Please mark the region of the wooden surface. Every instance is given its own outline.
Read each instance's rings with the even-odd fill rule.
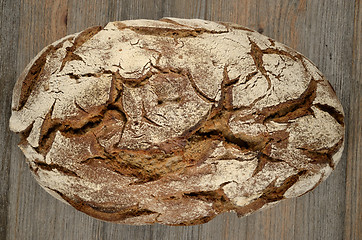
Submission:
[[[77,240],[88,239],[193,239],[309,239],[362,239],[362,158],[361,154],[362,84],[361,62],[362,50],[362,7],[359,0],[226,0],[132,0],[0,0],[0,24],[1,28],[0,53],[0,180],[0,239],[73,239]],[[17,145],[19,138],[8,130],[12,89],[17,77],[26,65],[42,48],[61,37],[84,29],[93,25],[103,25],[110,21],[141,18],[158,19],[165,16],[182,17],[235,22],[256,30],[294,48],[312,60],[326,76],[334,87],[346,113],[347,140],[346,148],[341,161],[330,177],[313,191],[297,199],[287,200],[275,207],[240,219],[230,213],[224,214],[204,225],[188,227],[174,227],[158,225],[150,226],[131,226],[111,224],[96,220],[81,213],[53,198],[40,187],[33,178]]]

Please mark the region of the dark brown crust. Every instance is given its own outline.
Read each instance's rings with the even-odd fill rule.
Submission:
[[[312,105],[314,106],[321,110],[330,114],[337,122],[343,126],[344,126],[344,115],[336,109],[330,105],[317,103],[317,104]]]
[[[196,37],[200,34],[202,34],[202,32],[197,30],[180,30],[164,28],[150,27],[126,27],[133,31],[139,34],[144,35],[152,35],[166,37],[179,38],[192,37]]]
[[[333,156],[338,152],[342,145],[344,140],[343,136],[336,144],[329,148],[324,148],[313,150],[315,149],[302,148],[304,147],[299,148],[305,155],[311,159],[312,159],[311,163],[316,164],[327,164],[332,168],[336,167],[335,166],[333,160]]]
[[[19,99],[19,103],[16,110],[19,111],[23,108],[29,97],[35,87],[41,80],[41,78],[46,61],[47,56],[50,55],[63,46],[64,42],[72,38],[72,37],[66,39],[55,46],[51,45],[48,47],[34,63],[32,67],[31,67],[22,83],[21,92]],[[101,30],[103,28],[100,26],[95,26],[97,27],[92,27],[85,30],[75,39],[72,47],[67,47],[67,53],[64,59],[63,59],[60,71],[64,68],[66,62],[73,60],[82,60],[78,55],[74,54],[74,51]]]
[[[288,52],[283,50],[271,48],[266,48],[268,49],[260,50],[262,49],[258,50],[262,52],[262,54],[275,54],[281,56],[286,56],[294,60],[295,62],[298,59],[302,61],[304,60],[298,58],[298,53],[297,56],[295,56]]]
[[[65,42],[73,37],[71,37],[64,40],[55,46],[51,45],[39,56],[29,70],[22,83],[19,100],[18,106],[15,111],[19,111],[23,108],[32,92],[42,79],[43,70],[47,60],[47,56],[50,55],[63,46],[64,42]]]
[[[109,153],[105,153],[106,156],[95,157],[82,161],[81,163],[97,167],[103,166],[113,171],[122,175],[135,177],[139,179],[133,184],[139,184],[147,182],[154,181],[159,179],[163,176],[169,173],[174,173],[183,171],[187,164],[186,162],[182,161],[182,156],[178,156],[174,154],[166,154],[159,151],[154,151],[136,150],[120,150],[117,152]],[[174,163],[173,161],[175,157],[181,159]]]
[[[150,78],[154,75],[151,71],[148,71],[147,73],[142,76],[138,78],[128,78],[122,77],[118,72],[117,79],[120,79],[126,86],[130,87],[135,88],[145,85]]]
[[[209,113],[207,117],[194,126],[192,130],[176,141],[183,144],[161,144],[160,147],[164,151],[146,150],[136,150],[118,149],[113,152],[107,152],[103,147],[103,155],[92,157],[82,161],[81,163],[99,167],[102,166],[122,175],[136,177],[140,179],[134,183],[139,184],[157,180],[170,173],[175,174],[190,166],[199,165],[206,160],[218,142],[223,141],[231,144],[235,147],[241,150],[259,150],[263,148],[268,140],[264,136],[250,138],[246,136],[236,136],[232,133],[227,124],[229,120],[232,108],[231,97],[231,89],[238,79],[229,80],[225,66],[224,73],[224,79],[222,85],[222,94],[217,106]],[[86,109],[81,109],[84,113],[86,117],[80,123],[67,120],[52,119],[52,113],[56,102],[46,116],[41,129],[41,134],[39,145],[35,150],[44,155],[48,152],[53,142],[57,131],[68,137],[80,136],[94,130],[102,127],[106,114],[110,111],[114,111],[118,116],[117,118],[127,122],[128,116],[124,110],[121,101],[121,95],[123,90],[122,83],[131,87],[139,87],[142,82],[151,75],[147,74],[138,79],[124,79],[117,72],[111,74],[113,75],[109,99],[106,104],[96,112],[90,113]],[[179,155],[180,161],[171,166],[173,167],[168,166],[168,159]],[[139,159],[145,158],[143,165],[139,163],[135,163],[131,160],[135,155]],[[199,146],[199,149],[205,149],[206,151],[193,151],[191,146]],[[163,69],[162,71],[173,72],[177,73],[182,71],[174,70],[167,70]],[[100,150],[102,148],[99,143]]]
[[[36,121],[33,121],[25,130],[20,133],[20,139],[21,137],[19,144],[20,145],[27,144],[27,139],[31,132],[33,128],[34,122]]]
[[[264,76],[268,83],[268,89],[266,90],[269,90],[271,86],[271,81],[269,76],[264,66],[263,65],[263,59],[262,57],[264,53],[263,52],[257,44],[254,41],[253,42],[249,36],[249,41],[251,45],[251,49],[250,54],[252,57],[254,61],[256,67],[260,73]]]
[[[194,80],[191,73],[188,70],[185,74],[189,80],[191,85],[200,98],[204,100],[204,101],[211,102],[216,102],[215,100],[209,97],[199,89]]]
[[[60,66],[60,71],[62,71],[66,63],[73,60],[82,60],[82,58],[78,55],[74,53],[75,50],[81,46],[99,32],[103,29],[102,26],[93,26],[95,27],[91,27],[81,32],[74,41],[74,42],[73,46],[69,47],[66,48],[67,52],[66,55],[62,61],[61,68]]]
[[[301,176],[307,174],[307,170],[302,170],[296,174],[289,177],[285,179],[281,185],[282,186],[276,187],[275,185],[275,181],[274,181],[266,188],[261,196],[250,204],[247,205],[243,207],[238,207],[235,209],[239,217],[240,217],[257,210],[263,207],[265,204],[277,201],[284,199],[284,193],[292,186],[297,182],[300,177]]]
[[[123,90],[122,86],[116,81],[117,75],[115,72],[112,76],[113,81],[112,82],[109,98],[106,104],[97,109],[92,112],[89,112],[79,107],[83,112],[83,119],[79,120],[78,118],[74,119],[67,119],[63,120],[52,118],[52,114],[57,101],[55,101],[46,116],[41,127],[39,142],[39,146],[35,148],[37,152],[45,156],[48,152],[52,145],[56,134],[59,131],[65,136],[71,137],[80,136],[88,132],[101,127],[102,123],[107,122],[107,118],[115,118],[127,122],[128,117],[123,108],[121,94]],[[23,139],[30,131],[26,131],[21,133]]]
[[[44,170],[51,171],[55,169],[60,172],[66,175],[76,177],[80,177],[76,174],[77,173],[73,171],[57,164],[48,164],[44,162],[36,161],[33,162],[36,167],[41,169]],[[34,173],[37,173],[37,169],[34,169]]]
[[[286,101],[274,106],[268,107],[263,109],[260,113],[261,114],[257,122],[264,123],[269,121],[273,121],[283,123],[287,122],[290,120],[298,118],[303,116],[310,115],[314,115],[313,111],[311,107],[316,95],[317,83],[313,78],[309,84],[307,88],[301,95],[299,98]]]
[[[170,19],[162,19],[161,21],[173,24],[174,25],[190,28],[194,28],[192,29],[173,29],[170,25],[170,28],[154,27],[149,27],[143,26],[139,27],[127,26],[122,24],[118,24],[117,26],[120,30],[125,29],[129,29],[139,34],[144,35],[150,35],[166,37],[177,38],[196,37],[200,35],[205,33],[214,34],[220,34],[229,32],[227,31],[212,31],[202,28],[195,28],[188,26],[183,25],[174,21]]]
[[[278,166],[282,161],[290,166],[298,173],[286,178],[280,186],[276,185],[277,179],[271,182],[260,197],[244,207],[239,207],[230,200],[222,188],[233,181],[224,182],[216,190],[179,192],[160,200],[170,201],[177,200],[184,203],[188,201],[199,201],[210,204],[211,208],[207,215],[173,225],[192,225],[206,223],[222,212],[235,211],[242,216],[261,208],[266,204],[284,199],[284,193],[298,181],[300,177],[308,174],[310,169],[306,170],[293,166],[277,154],[272,154],[272,147],[287,149],[289,134],[286,130],[271,132],[264,132],[255,136],[242,133],[234,133],[229,124],[232,115],[236,116],[240,113],[240,119],[255,120],[256,124],[265,124],[271,121],[290,124],[291,120],[310,115],[314,116],[312,106],[330,114],[340,125],[344,126],[343,113],[326,104],[314,103],[318,81],[311,79],[305,91],[298,97],[254,112],[248,115],[242,115],[242,109],[252,109],[253,105],[264,96],[257,99],[249,106],[242,106],[237,110],[233,104],[233,87],[240,81],[240,76],[233,79],[229,78],[228,65],[224,66],[223,77],[220,87],[220,99],[216,100],[204,93],[197,85],[190,70],[170,67],[166,68],[158,66],[160,55],[155,64],[151,64],[151,68],[140,77],[132,78],[123,77],[120,73],[107,70],[101,72],[78,75],[72,73],[66,74],[72,79],[78,80],[83,77],[92,77],[97,78],[105,74],[112,74],[112,80],[108,99],[105,104],[90,109],[83,107],[74,100],[74,104],[79,111],[78,117],[63,119],[52,118],[53,112],[57,102],[55,101],[46,115],[40,130],[39,146],[34,150],[45,156],[51,148],[57,132],[70,139],[79,139],[83,137],[92,142],[92,148],[96,149],[95,153],[84,160],[77,162],[81,167],[87,166],[93,169],[105,168],[120,175],[137,178],[128,187],[159,181],[161,184],[169,179],[187,175],[205,162],[221,142],[226,149],[238,150],[242,154],[254,153],[258,162],[251,177],[259,175],[267,164]],[[123,99],[124,88],[139,88],[151,82],[160,75],[175,79],[183,77],[199,98],[211,106],[208,112],[194,125],[178,136],[153,145],[147,149],[131,149],[118,147],[119,142],[111,147],[104,147],[99,139],[103,136],[98,132],[112,120],[123,123],[119,130],[122,138],[127,125],[133,122],[124,108]],[[107,221],[121,222],[129,218],[154,214],[161,214],[137,205],[125,208],[110,204],[88,202],[75,195],[69,196],[51,188],[73,207],[94,217]],[[294,55],[287,51],[270,48],[262,49],[252,39],[250,33],[247,33],[251,48],[250,53],[257,70],[248,74],[244,80],[249,81],[258,73],[264,76],[268,83],[268,90],[271,90],[271,73],[264,68],[263,54],[274,54],[283,56],[302,63],[307,72],[303,57],[298,54]],[[130,27],[120,23],[116,23],[119,29],[129,29],[139,34],[173,38],[196,37],[203,33],[217,34],[229,32],[230,28],[254,32],[245,28],[224,24],[228,31],[211,31],[204,29],[183,30],[155,27]],[[42,75],[47,56],[53,52],[64,43],[64,41],[55,47],[50,46],[36,61],[30,70],[22,86],[22,95],[19,101],[19,110],[23,107]],[[314,149],[307,145],[299,148],[300,153],[310,159],[313,167],[322,164],[334,168],[333,157],[343,145],[343,138],[330,148]],[[77,49],[99,32],[103,27],[92,27],[79,34],[72,47],[68,47],[66,55],[61,64],[60,71],[64,68],[67,62],[74,60],[82,60],[82,58],[74,53]],[[50,164],[37,160],[30,167],[36,175],[40,170],[57,171],[65,175],[79,178],[81,172],[54,163]],[[142,121],[156,128],[163,127],[151,118],[146,106],[142,103],[140,109]],[[33,128],[34,122],[21,133],[22,137],[21,144],[27,145],[27,139]],[[166,102],[183,103],[184,99],[175,98],[173,99],[158,99],[158,105],[163,106]],[[166,18],[164,22],[184,26]],[[271,45],[275,46],[274,40],[269,39]],[[231,156],[235,160],[239,160],[236,156]],[[216,165],[209,164],[210,169]],[[152,221],[157,222],[157,217]]]
[[[39,140],[39,146],[35,148],[36,151],[41,154],[45,156],[49,150],[54,140],[57,131],[61,126],[60,122],[58,120],[54,120],[52,119],[52,115],[56,101],[55,100],[49,112],[46,115],[42,125],[41,128]]]
[[[252,176],[254,176],[258,173],[263,169],[267,162],[285,162],[281,159],[271,157],[268,155],[262,152],[259,152],[257,156],[258,162],[257,166],[254,171]]]
[[[159,146],[160,150],[136,150],[118,149],[112,152],[108,152],[98,143],[104,154],[88,158],[80,163],[93,166],[94,168],[103,167],[122,175],[136,177],[138,180],[131,184],[140,184],[158,180],[170,174],[182,174],[183,169],[200,164],[205,161],[217,144],[222,141],[242,151],[257,151],[258,165],[254,171],[253,176],[261,171],[267,162],[282,162],[283,160],[270,156],[270,142],[277,143],[285,141],[286,137],[282,133],[283,139],[277,136],[265,136],[253,137],[233,134],[228,126],[228,122],[233,108],[231,100],[232,86],[237,83],[238,78],[230,80],[227,73],[226,65],[224,71],[224,77],[221,87],[221,96],[217,106],[212,108],[208,115],[181,137],[171,144],[165,143]],[[54,105],[46,117],[42,127],[40,146],[37,150],[43,154],[47,152],[54,138],[56,131],[60,131],[63,135],[70,136],[83,135],[102,125],[106,112],[114,110],[120,114],[118,118],[127,123],[128,116],[123,107],[121,95],[123,90],[123,84],[129,87],[141,87],[145,81],[154,75],[150,71],[138,79],[126,79],[121,77],[118,72],[113,74],[109,99],[98,114],[94,114],[80,127],[71,127],[71,123],[64,124],[57,120],[51,119],[51,115]],[[263,123],[270,121],[285,122],[306,115],[315,97],[317,83],[312,79],[306,91],[297,99],[291,100],[281,104],[261,110],[259,114],[259,121]],[[164,72],[188,75],[185,71],[174,69],[160,69]],[[203,192],[198,195],[199,198],[209,199],[214,192]],[[233,209],[228,201],[227,207],[217,207],[216,212],[228,211]],[[265,196],[257,201],[255,206],[260,207],[268,202]],[[180,160],[170,167],[167,159],[179,156]],[[208,150],[198,153],[192,150],[195,145],[197,149],[206,149]],[[134,162],[133,158],[140,159],[140,161]],[[195,224],[206,219],[196,220]],[[194,194],[185,194],[187,198]],[[250,78],[257,73],[251,73]],[[89,114],[86,110],[82,109],[85,113]],[[38,150],[44,148],[43,152]]]
[[[205,216],[188,221],[170,225],[177,226],[187,226],[201,224],[205,223],[211,220],[219,214],[225,212],[231,211],[236,209],[236,207],[225,194],[222,187],[231,182],[227,182],[222,184],[219,189],[215,190],[208,191],[190,192],[186,192],[180,195],[174,196],[168,196],[167,199],[163,199],[166,201],[179,201],[183,199],[190,199],[197,200],[209,203],[211,203],[213,211],[209,212],[208,216]]]
[[[78,210],[83,212],[93,217],[107,221],[115,222],[120,221],[126,220],[127,218],[131,218],[146,215],[154,214],[156,212],[146,209],[141,208],[137,206],[128,207],[124,208],[108,207],[99,206],[95,204],[80,200],[80,198],[76,196],[72,198],[67,196],[60,192],[54,189],[50,189],[58,194],[67,202],[72,206]]]
[[[217,214],[235,209],[235,206],[226,195],[221,187],[219,189],[212,191],[206,191],[192,192],[184,193],[183,196],[185,198],[190,198],[200,200],[205,202],[212,203],[212,207]],[[227,184],[227,183],[223,185],[223,186]]]
[[[36,85],[45,65],[46,61],[46,57],[52,52],[54,51],[54,47],[53,46],[49,46],[47,50],[38,58],[30,69],[22,84],[21,93],[17,110],[21,110],[24,106],[31,93]]]

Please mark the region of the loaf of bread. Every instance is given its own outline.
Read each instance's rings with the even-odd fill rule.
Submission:
[[[142,224],[193,225],[207,222],[218,214],[231,211],[244,216],[277,203],[284,199],[300,196],[312,190],[329,175],[341,158],[344,140],[344,113],[333,89],[323,75],[307,58],[286,46],[247,28],[235,24],[191,19],[166,18],[159,20],[134,20],[108,23],[105,27],[93,27],[61,39],[43,49],[29,64],[19,78],[14,88],[10,128],[21,135],[19,146],[25,155],[31,171],[41,186],[54,197],[93,217],[107,221],[126,224]]]

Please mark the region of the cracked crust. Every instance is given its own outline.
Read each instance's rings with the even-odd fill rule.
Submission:
[[[134,20],[108,23],[105,27],[94,27],[64,38],[47,47],[36,56],[20,76],[14,88],[10,129],[22,136],[19,144],[36,179],[46,191],[84,213],[102,220],[126,224],[142,224],[193,225],[208,222],[218,214],[232,211],[243,217],[287,198],[300,196],[312,190],[330,174],[340,159],[344,141],[344,113],[333,89],[314,65],[299,53],[254,31],[235,24],[192,19],[165,18],[160,20]]]

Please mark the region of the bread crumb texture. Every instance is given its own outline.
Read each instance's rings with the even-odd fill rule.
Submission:
[[[93,27],[61,39],[47,47],[36,56],[20,76],[14,88],[10,128],[21,135],[20,148],[24,153],[32,173],[41,186],[54,196],[92,217],[111,222],[140,225],[145,224],[190,225],[206,223],[220,213],[232,211],[244,216],[288,198],[300,196],[313,189],[331,173],[340,159],[344,141],[344,113],[333,89],[321,73],[308,59],[290,48],[252,30],[234,24],[193,19],[166,18],[159,20],[134,20],[108,23],[105,27]]]

